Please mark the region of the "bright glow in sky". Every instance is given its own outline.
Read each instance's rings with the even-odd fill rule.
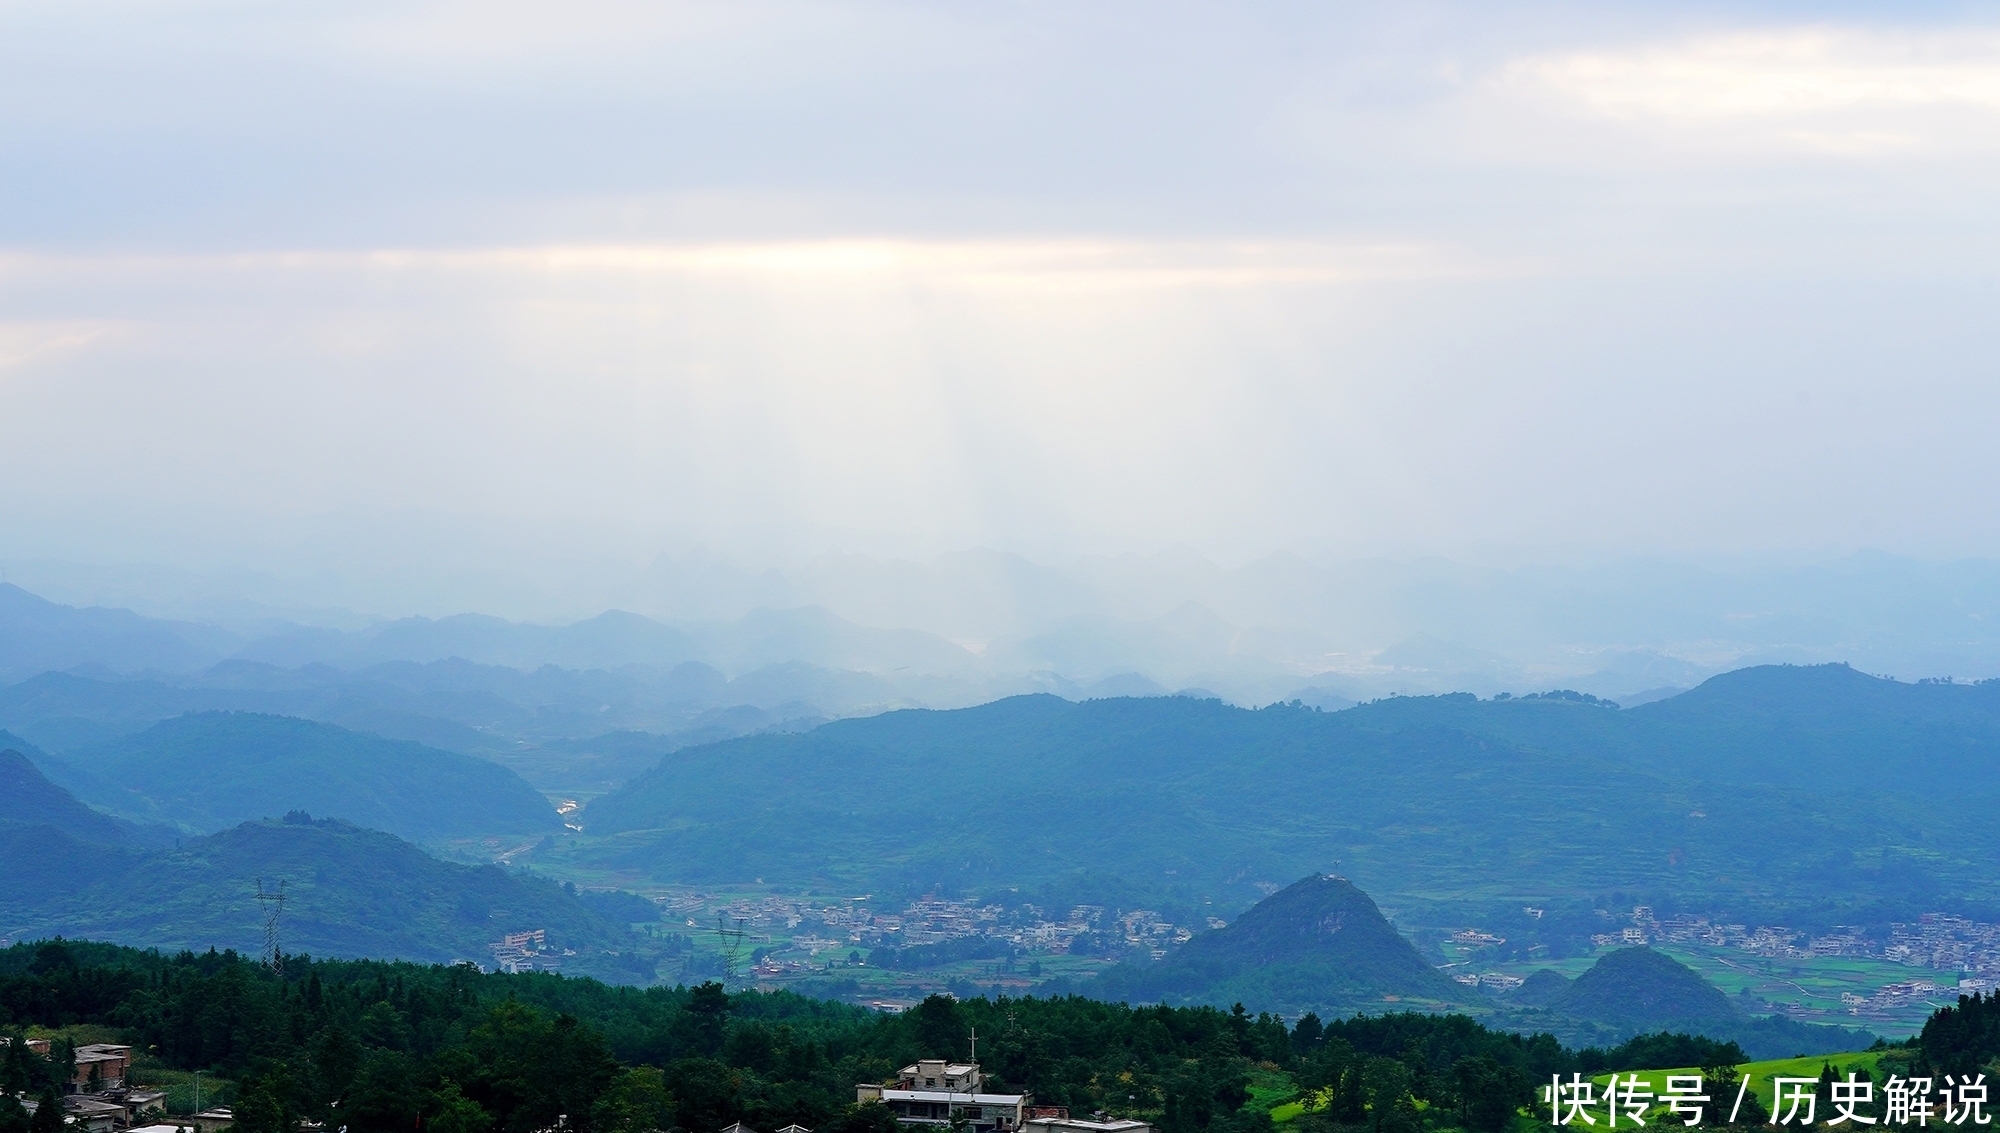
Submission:
[[[520,556],[557,539],[580,555],[644,556],[672,544],[1010,546],[1052,554],[1185,544],[1219,555],[1599,551],[1681,554],[1874,546],[1903,553],[1996,555],[1995,193],[2000,164],[2000,21],[1978,6],[1284,4],[415,3],[315,6],[161,1],[0,7],[0,555],[219,563],[338,541],[354,570],[448,557],[458,528],[517,531]]]

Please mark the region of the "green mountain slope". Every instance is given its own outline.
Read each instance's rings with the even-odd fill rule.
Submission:
[[[0,823],[53,826],[82,841],[113,845],[129,843],[132,839],[126,826],[78,801],[72,794],[48,780],[22,752],[10,748],[0,751]]]
[[[1607,953],[1547,1002],[1552,1011],[1580,1019],[1635,1031],[1697,1030],[1734,1021],[1738,1014],[1721,991],[1690,968],[1662,952],[1646,947],[1631,947]]]
[[[0,826],[0,854],[11,862],[33,863],[33,877],[0,882],[0,934],[21,938],[60,934],[163,949],[233,948],[254,954],[262,949],[265,907],[256,900],[259,885],[285,884],[286,903],[280,924],[282,948],[327,957],[388,957],[444,962],[462,959],[492,962],[486,946],[508,932],[544,928],[552,944],[586,953],[590,969],[635,979],[650,976],[650,965],[628,954],[635,941],[622,928],[599,917],[555,883],[491,865],[474,867],[443,862],[394,836],[338,821],[295,816],[283,821],[249,823],[163,851],[142,853],[87,846],[49,827]]]
[[[117,784],[84,794],[88,800],[110,809],[209,831],[298,809],[332,816],[413,839],[431,841],[482,835],[538,833],[560,828],[552,806],[515,773],[490,761],[299,719],[248,713],[201,713],[166,720],[137,735],[100,744],[71,761],[89,765],[99,781]]]
[[[1974,794],[2000,793],[2000,681],[1975,684],[1907,683],[1867,675],[1841,663],[1810,666],[1756,666],[1719,675],[1680,695],[1625,711],[1581,711],[1586,705],[1545,698],[1482,702],[1466,695],[1382,700],[1351,710],[1358,725],[1393,730],[1449,726],[1536,750],[1607,756],[1629,766],[1696,780],[1737,784],[1796,785],[1807,779],[1821,788],[1854,789],[1896,788],[1898,782],[1948,778]]]
[[[1553,969],[1540,969],[1528,976],[1524,983],[1509,996],[1510,1003],[1528,1007],[1545,1007],[1562,995],[1568,988],[1572,981]]]
[[[1239,1001],[1263,1010],[1344,1014],[1360,1010],[1379,1011],[1396,1000],[1461,1001],[1466,991],[1439,973],[1384,918],[1372,900],[1344,878],[1316,875],[1303,879],[1263,900],[1227,926],[1200,934],[1158,964],[1122,963],[1085,987],[1091,997],[1112,1000],[1226,1006]]]
[[[656,769],[589,805],[584,836],[561,850],[586,864],[648,871],[660,880],[705,883],[761,877],[772,883],[836,883],[863,892],[1028,886],[1248,907],[1260,896],[1255,884],[1335,869],[1402,909],[1424,902],[1497,907],[1618,891],[1669,892],[1700,903],[1787,909],[1809,899],[1821,910],[1861,904],[2000,898],[2000,831],[1982,817],[1996,796],[1995,772],[1954,783],[1961,805],[1937,807],[1928,780],[1885,758],[1872,778],[1843,788],[1796,766],[1789,782],[1751,783],[1695,778],[1645,754],[1744,730],[1751,710],[1719,705],[1702,733],[1675,732],[1660,718],[1560,698],[1494,702],[1461,696],[1395,699],[1332,714],[1285,705],[1253,711],[1183,697],[1070,702],[1032,695],[953,712],[910,711],[836,722],[802,735],[762,735],[673,752]],[[1827,674],[1788,669],[1777,676],[1810,686]]]

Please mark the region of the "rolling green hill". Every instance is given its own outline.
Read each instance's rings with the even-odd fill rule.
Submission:
[[[1610,1047],[1641,1035],[1704,1035],[1718,1041],[1734,1041],[1753,1058],[1774,1058],[1809,1050],[1864,1049],[1876,1039],[1864,1030],[1796,1021],[1783,1015],[1745,1015],[1712,983],[1672,957],[1648,947],[1630,947],[1606,953],[1573,981],[1547,969],[1536,972],[1525,985],[1501,997],[1488,1023],[1520,1031],[1548,1031],[1572,1045]]]
[[[59,828],[80,841],[114,845],[127,844],[133,840],[128,827],[109,816],[85,806],[70,793],[53,783],[20,751],[7,747],[0,751],[0,823],[19,825],[44,825]]]
[[[1158,964],[1129,961],[1109,970],[1085,987],[1091,997],[1118,1001],[1227,1006],[1237,1001],[1289,1015],[1312,1011],[1334,1015],[1391,1009],[1385,1005],[1405,1000],[1453,1003],[1467,999],[1467,991],[1439,973],[1382,915],[1372,900],[1344,878],[1316,875],[1301,880],[1263,900],[1228,926],[1200,934]]]
[[[558,829],[561,824],[549,803],[513,772],[490,761],[295,718],[246,713],[189,714],[161,722],[139,734],[96,745],[68,761],[89,767],[94,780],[73,784],[88,802],[134,817],[174,823],[193,831],[210,831],[299,809],[332,816],[422,842],[486,835],[527,835]]]
[[[1186,697],[1070,702],[1034,695],[952,712],[909,711],[835,722],[803,735],[764,735],[682,750],[584,812],[585,836],[552,851],[583,867],[645,870],[660,880],[706,884],[762,877],[774,884],[835,884],[861,892],[1022,888],[1028,891],[1248,907],[1264,883],[1335,869],[1397,909],[1499,910],[1615,892],[1664,894],[1701,906],[1788,910],[1826,919],[1858,906],[1913,914],[1945,893],[1958,900],[2000,900],[2000,830],[1983,818],[2000,794],[2000,748],[1985,769],[1952,778],[1956,805],[1941,808],[1930,791],[1945,766],[1914,750],[1873,759],[1814,737],[1845,734],[1791,722],[1824,718],[1858,675],[1842,667],[1752,670],[1716,679],[1687,697],[1627,712],[1567,697],[1482,702],[1468,695],[1391,699],[1331,714],[1293,705],[1251,711]],[[1938,728],[1988,688],[1878,684],[1876,699],[1860,701],[1857,735],[1919,721]],[[1700,779],[1677,768],[1730,736],[1769,755],[1735,754],[1729,774]],[[1983,733],[1968,723],[1961,730],[1966,752],[1982,751]],[[1815,769],[1842,759],[1856,770],[1822,777]]]
[[[1722,992],[1691,969],[1666,954],[1643,946],[1610,951],[1547,1002],[1553,1012],[1635,1031],[1666,1030],[1695,1031],[1734,1021],[1739,1015]]]
[[[649,979],[652,964],[631,954],[636,938],[594,913],[554,882],[498,867],[446,863],[389,834],[296,813],[284,820],[248,823],[165,850],[138,852],[79,843],[52,827],[0,826],[0,856],[23,867],[0,871],[0,934],[18,939],[51,935],[80,936],[164,950],[230,948],[256,955],[262,948],[265,908],[255,899],[260,881],[270,888],[285,881],[286,903],[281,922],[282,948],[327,957],[388,957],[441,962],[465,959],[491,963],[486,946],[508,932],[544,928],[552,945],[579,951],[585,969],[624,979]]]
[[[1574,712],[1575,702],[1539,698],[1483,701],[1467,696],[1396,698],[1361,706],[1352,712],[1365,726],[1392,729],[1452,727],[1541,751],[1603,755],[1629,766],[1687,779],[1720,783],[1795,786],[1808,781],[1822,788],[1920,790],[1923,782],[1949,779],[1976,796],[2000,793],[2000,680],[1974,684],[1908,683],[1867,675],[1841,663],[1810,666],[1757,666],[1722,674],[1683,694],[1626,711]]]

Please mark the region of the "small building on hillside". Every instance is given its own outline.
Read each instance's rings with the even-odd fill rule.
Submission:
[[[123,1088],[131,1066],[131,1050],[129,1046],[106,1044],[84,1044],[75,1049],[76,1065],[74,1088],[91,1092]]]
[[[81,1095],[71,1095],[62,1099],[67,1121],[72,1128],[90,1133],[107,1133],[124,1128],[127,1122],[127,1112],[123,1106]]]
[[[83,1044],[74,1049],[74,1074],[66,1089],[67,1093],[94,1093],[124,1088],[131,1064],[131,1047],[122,1045],[110,1044]],[[27,1039],[28,1049],[45,1058],[51,1057],[53,1050],[51,1039]],[[0,1038],[0,1044],[8,1043],[8,1039]]]
[[[1032,1099],[1028,1094],[982,1093],[985,1081],[978,1062],[957,1063],[941,1060],[923,1060],[902,1069],[896,1081],[887,1085],[857,1084],[857,1101],[881,1101],[903,1124],[947,1126],[957,1119],[976,1133],[1014,1133],[1021,1128]]]

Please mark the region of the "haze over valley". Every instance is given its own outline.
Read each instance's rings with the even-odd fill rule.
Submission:
[[[1527,1133],[1550,1125],[1646,1130],[1979,1126],[2000,1067],[2000,409],[1992,265],[2000,262],[2000,17],[1981,5],[1619,1],[919,5],[877,0],[272,5],[82,2],[0,9],[0,1133]]]

